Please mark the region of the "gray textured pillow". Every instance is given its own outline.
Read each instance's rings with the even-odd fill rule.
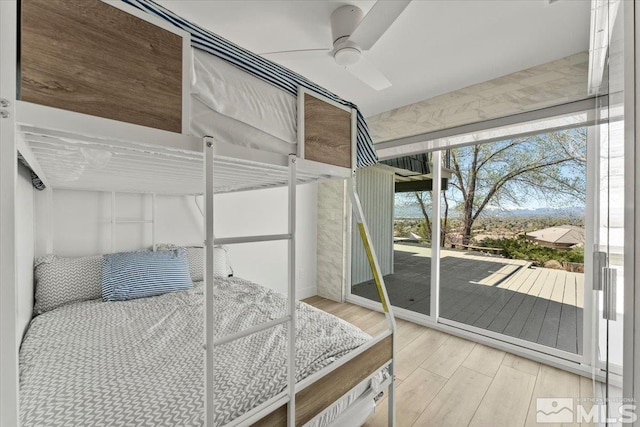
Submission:
[[[36,283],[34,313],[41,314],[69,303],[97,299],[101,298],[101,284],[103,255],[74,258],[66,258],[53,255],[48,255],[36,261],[34,274]]]

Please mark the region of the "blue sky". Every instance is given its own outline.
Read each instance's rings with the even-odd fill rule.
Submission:
[[[582,201],[575,197],[564,196],[545,190],[532,191],[530,185],[511,186],[511,192],[518,200],[518,204],[504,199],[500,205],[495,202],[490,202],[485,209],[489,211],[506,211],[522,209],[527,209],[531,210],[545,208],[549,209],[568,208],[584,209],[584,196]],[[586,132],[584,128],[563,131],[556,133],[554,139],[548,138],[545,134],[537,136],[519,144],[517,150],[513,154],[522,153],[526,155],[533,152],[539,146],[531,146],[535,144],[554,144],[552,151],[568,150],[577,153],[583,156],[586,150]],[[571,182],[577,178],[584,180],[586,176],[586,165],[582,163],[568,163],[560,165],[557,178],[565,182]],[[396,211],[415,211],[418,215],[420,211],[416,200],[412,193],[398,193],[395,200]],[[450,186],[447,192],[450,203],[450,209],[463,199],[458,190]],[[470,167],[470,157],[465,157],[459,154],[458,161],[462,169]],[[489,143],[484,147],[496,150],[510,141],[499,141],[494,143]],[[508,162],[497,162],[494,168],[498,169]],[[464,147],[457,150],[470,150],[472,147]],[[566,144],[558,145],[557,140],[566,142]]]

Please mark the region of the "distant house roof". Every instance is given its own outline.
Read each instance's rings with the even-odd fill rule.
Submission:
[[[580,227],[568,225],[560,225],[562,226],[551,227],[527,233],[526,236],[535,240],[542,242],[571,246],[585,243],[585,230]]]

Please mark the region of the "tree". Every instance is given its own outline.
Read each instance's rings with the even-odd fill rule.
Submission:
[[[431,192],[413,192],[414,195],[424,217],[424,222],[425,232],[430,240],[431,238],[431,223],[429,213],[431,210]],[[448,219],[449,207],[447,195],[443,191],[443,204],[444,210],[441,217],[440,246],[444,247],[446,237],[448,233]]]
[[[414,195],[417,201],[425,220],[425,231],[430,239],[431,231],[431,222],[428,213],[430,209],[430,202],[427,201],[426,198],[431,196],[431,192],[414,192]]]
[[[581,128],[553,132],[545,134],[459,148],[451,149],[452,175],[449,185],[457,191],[459,198],[458,206],[462,217],[462,244],[470,244],[473,225],[488,205],[499,207],[509,204],[518,206],[528,199],[546,199],[550,205],[560,205],[576,201],[584,202],[586,190],[586,128]]]

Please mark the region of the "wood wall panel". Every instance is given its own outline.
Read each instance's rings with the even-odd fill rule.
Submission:
[[[352,147],[351,140],[352,135],[351,128],[351,113],[305,93],[304,98],[304,155],[305,159],[311,160],[343,167],[350,168],[352,160],[351,151]]]
[[[22,100],[44,105],[175,132],[182,132],[182,37],[98,0],[21,0],[20,96]]]
[[[288,415],[287,414],[287,403],[274,411],[270,414],[261,419],[252,425],[251,427],[286,427]]]
[[[296,426],[302,426],[350,390],[356,386],[392,358],[392,336],[389,336],[358,356],[320,379],[311,385],[296,394]]]

